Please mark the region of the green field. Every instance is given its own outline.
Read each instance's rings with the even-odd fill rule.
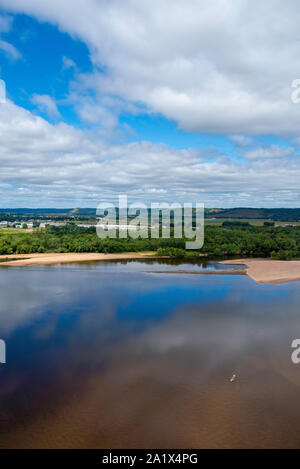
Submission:
[[[205,218],[205,225],[208,226],[212,225],[213,226],[220,226],[225,222],[232,221],[236,221],[244,223],[249,223],[250,225],[257,226],[263,226],[265,221],[266,222],[270,222],[272,220],[266,219],[256,219],[240,218],[242,219],[234,218],[223,218],[225,219],[219,218],[217,219]],[[296,226],[300,226],[300,222],[298,221],[274,221],[275,225],[281,226],[285,226],[287,224],[295,225]]]

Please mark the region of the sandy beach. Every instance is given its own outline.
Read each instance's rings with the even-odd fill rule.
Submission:
[[[300,261],[282,261],[266,259],[239,259],[237,260],[228,260],[219,262],[222,264],[241,265],[246,265],[245,269],[234,271],[206,271],[208,270],[198,271],[154,271],[151,273],[181,273],[221,275],[241,275],[246,274],[255,281],[261,283],[270,283],[274,284],[300,280]],[[117,260],[128,259],[144,259],[153,256],[154,252],[130,252],[126,253],[111,254],[97,253],[47,253],[0,255],[0,266],[24,266],[47,265],[70,263]]]
[[[178,274],[190,274],[221,275],[248,275],[253,280],[259,283],[264,283],[277,284],[300,280],[300,261],[280,261],[268,259],[240,259],[236,260],[232,260],[220,261],[220,264],[239,265],[245,265],[245,269],[233,270],[217,270],[213,271],[205,270],[197,270],[153,271],[151,273]]]
[[[249,277],[259,283],[270,283],[275,284],[284,283],[292,281],[300,280],[300,261],[293,260],[289,261],[285,261],[266,259],[239,259],[234,261],[230,260],[220,262],[224,264],[241,265],[246,265],[246,272]]]
[[[149,252],[145,253],[139,252],[130,252],[126,253],[111,254],[97,253],[45,253],[4,255],[0,255],[0,266],[23,266],[46,265],[50,265],[68,263],[103,261],[111,260],[134,259],[143,259],[153,255],[155,253]]]

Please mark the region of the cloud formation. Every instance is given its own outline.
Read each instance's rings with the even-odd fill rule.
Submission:
[[[46,113],[49,117],[54,118],[60,117],[60,114],[57,108],[56,102],[55,101],[52,97],[48,95],[44,95],[34,94],[32,97],[32,103],[36,105],[42,112]]]
[[[0,131],[2,147],[0,154],[2,206],[79,206],[95,206],[101,201],[110,199],[121,193],[127,193],[130,200],[153,201],[161,200],[194,201],[204,202],[207,206],[258,205],[272,206],[297,205],[300,193],[299,187],[300,167],[294,154],[282,154],[282,158],[271,158],[262,153],[260,159],[246,158],[234,160],[212,148],[178,150],[162,144],[155,144],[148,142],[138,142],[126,144],[109,144],[94,133],[80,130],[61,122],[52,124],[7,100],[0,108]]]
[[[20,53],[15,46],[8,42],[2,39],[1,36],[2,33],[6,33],[11,29],[12,25],[12,18],[8,16],[0,16],[0,50],[4,52],[8,57],[9,59],[14,60],[21,58],[21,54]]]
[[[300,107],[291,102],[291,82],[299,76],[299,3],[295,0],[280,1],[214,0],[208,2],[173,0],[146,0],[142,2],[138,0],[72,0],[44,2],[37,0],[0,0],[0,5],[12,11],[30,14],[43,21],[49,21],[74,37],[78,37],[88,45],[94,65],[103,71],[94,72],[95,86],[101,94],[118,96],[127,101],[141,103],[150,109],[176,121],[181,128],[185,130],[229,135],[234,134],[252,135],[269,134],[298,136],[299,132]]]
[[[270,146],[265,146],[256,148],[248,151],[244,154],[244,157],[250,160],[254,160],[259,158],[262,159],[284,158],[294,154],[296,150],[292,147],[284,147],[276,145],[268,145]]]
[[[293,104],[290,98],[292,81],[298,77],[299,40],[298,1],[288,0],[284,3],[277,0],[257,1],[213,0],[209,2],[170,0],[109,0],[53,0],[49,2],[34,0],[0,0],[0,5],[12,12],[25,13],[58,26],[60,30],[84,41],[89,48],[94,68],[90,74],[76,74],[67,101],[73,105],[79,117],[92,127],[101,121],[102,131],[81,130],[62,122],[50,122],[16,105],[10,100],[0,107],[0,132],[2,148],[0,154],[2,206],[93,206],[120,193],[127,193],[130,198],[147,201],[158,200],[198,201],[210,206],[299,206],[299,186],[300,170],[296,148],[299,137],[300,106]],[[104,135],[113,135],[118,123],[118,115],[125,110],[129,115],[141,112],[159,113],[172,120],[184,130],[226,135],[235,146],[236,154],[230,155],[213,147],[178,150],[166,145],[148,142],[110,143]],[[47,94],[35,94],[31,100],[52,118],[60,117],[55,101]],[[256,144],[255,136],[265,135],[292,136],[295,145]],[[63,56],[62,69],[77,68],[72,59]],[[0,16],[0,33],[8,30],[11,21]]]
[[[75,63],[71,58],[64,56],[62,58],[62,65],[63,71],[74,68],[76,68],[76,64]]]

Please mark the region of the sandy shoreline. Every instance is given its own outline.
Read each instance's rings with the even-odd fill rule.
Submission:
[[[280,261],[268,259],[239,259],[233,260],[219,261],[220,264],[241,265],[245,265],[245,269],[233,270],[225,270],[207,271],[203,270],[195,271],[186,270],[166,271],[152,271],[152,273],[183,274],[183,273],[188,274],[225,275],[248,275],[253,280],[259,283],[279,284],[294,281],[300,281],[300,261]]]
[[[86,262],[129,259],[142,259],[148,258],[155,253],[149,252],[145,253],[139,252],[129,252],[127,253],[110,254],[98,253],[45,253],[4,255],[0,255],[0,266],[26,266],[45,265],[49,265],[69,263]],[[8,262],[2,261],[8,259]]]
[[[246,274],[253,280],[260,283],[269,283],[276,284],[300,280],[300,261],[284,261],[265,259],[239,259],[233,260],[220,261],[221,264],[242,265],[246,265],[245,269],[234,271],[207,271],[203,270],[197,271],[182,270],[170,271],[152,271],[152,273],[168,273],[226,275],[241,275]],[[0,266],[27,266],[50,265],[70,263],[132,259],[145,259],[153,256],[154,252],[129,252],[127,253],[110,254],[98,253],[45,253],[0,255]],[[5,262],[6,258],[9,261]]]
[[[221,261],[222,264],[242,265],[246,265],[246,272],[249,277],[255,281],[261,283],[266,283],[277,284],[300,280],[300,261],[295,260],[285,261],[266,259],[239,259],[237,260],[231,260]]]
[[[246,275],[246,269],[226,270],[206,270],[202,269],[204,270],[168,270],[144,271],[145,273],[162,274],[186,274],[205,275]]]

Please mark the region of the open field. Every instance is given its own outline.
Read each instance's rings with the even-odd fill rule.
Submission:
[[[273,220],[263,219],[249,219],[245,218],[239,219],[234,218],[214,219],[210,219],[206,218],[205,221],[205,225],[221,226],[223,222],[234,222],[249,223],[250,225],[257,226],[263,226],[265,221],[266,222],[273,222]],[[300,226],[300,222],[288,221],[274,221],[276,227],[277,226],[284,226],[287,224],[295,225],[296,226]]]
[[[298,226],[300,226],[300,221],[276,221],[268,219],[254,218],[205,218],[205,226],[221,226],[225,222],[235,222],[248,223],[254,226],[263,226],[265,222],[273,222],[277,226],[284,226],[288,224]],[[8,234],[27,233],[31,233],[36,232],[45,228],[16,229],[18,228],[0,228],[0,234]],[[96,228],[97,222],[89,221],[89,225],[94,225]],[[74,223],[79,226],[84,222],[76,222]],[[146,218],[144,222],[142,219],[142,224],[147,224]],[[64,223],[70,223],[68,220]]]
[[[31,229],[26,229],[8,228],[0,228],[0,235],[2,234],[6,234],[13,235],[23,233],[32,233],[37,230],[39,229],[34,228],[36,229],[29,228]]]

